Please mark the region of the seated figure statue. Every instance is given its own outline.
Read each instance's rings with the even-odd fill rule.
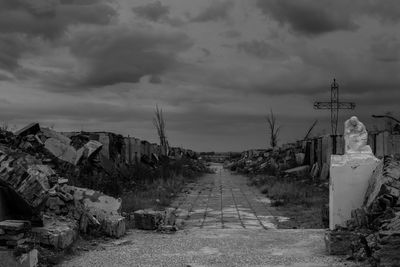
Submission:
[[[355,115],[345,122],[344,140],[345,139],[345,154],[358,153],[373,153],[369,145],[367,145],[368,138],[368,134],[365,127],[363,123],[361,123]]]

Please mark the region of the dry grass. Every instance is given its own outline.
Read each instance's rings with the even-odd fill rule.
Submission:
[[[293,204],[301,204],[307,206],[312,206],[316,202],[318,202],[321,189],[313,184],[312,184],[310,179],[301,179],[301,180],[293,178],[280,178],[273,176],[257,176],[252,178],[250,183],[260,188],[260,191],[272,200],[277,200],[278,205]]]
[[[250,177],[250,184],[259,188],[261,192],[271,199],[271,204],[276,207],[281,216],[285,216],[291,218],[289,221],[280,223],[279,228],[325,228],[322,219],[321,207],[328,202],[328,192],[327,187],[312,183],[311,180],[306,177],[298,178],[287,178],[263,175],[263,176]]]
[[[167,180],[157,180],[153,182],[136,189],[133,191],[126,193],[122,196],[122,211],[127,212],[132,212],[136,210],[151,208],[152,209],[161,210],[164,208],[169,206],[173,200],[181,191],[186,183],[193,181],[196,178],[185,178],[181,176],[170,178]]]

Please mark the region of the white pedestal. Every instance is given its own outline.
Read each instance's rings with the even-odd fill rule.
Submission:
[[[354,154],[336,155],[331,155],[330,180],[329,211],[329,227],[332,231],[336,225],[345,226],[346,221],[351,218],[351,210],[362,207],[369,180],[373,172],[379,163],[379,160],[373,154],[363,153],[352,153]]]

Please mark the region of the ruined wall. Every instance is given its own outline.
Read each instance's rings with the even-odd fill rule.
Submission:
[[[151,154],[150,153],[150,143],[147,141],[141,141],[141,152],[142,156],[146,156],[150,158]]]
[[[140,162],[141,156],[141,140],[137,138],[131,137],[126,137],[124,138],[125,144],[125,159],[126,163],[133,164],[137,162]]]

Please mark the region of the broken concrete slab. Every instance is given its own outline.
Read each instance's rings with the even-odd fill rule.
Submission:
[[[5,220],[0,222],[0,229],[4,230],[5,231],[13,231],[17,232],[25,230],[29,230],[31,228],[31,224],[30,221],[20,220]]]
[[[75,162],[75,165],[79,164],[80,161],[84,158],[90,158],[95,154],[101,150],[103,146],[103,144],[99,142],[94,140],[89,140],[84,146],[77,150],[77,154]]]
[[[117,199],[112,197],[104,194],[98,191],[82,188],[72,186],[64,185],[62,188],[63,191],[69,193],[73,196],[74,200],[82,203],[87,210],[89,214],[95,218],[101,225],[101,230],[110,236],[118,238],[125,234],[126,230],[126,223],[125,218],[120,215],[120,211],[122,202],[121,198]]]
[[[96,218],[100,220],[107,216],[112,215],[120,215],[120,211],[122,203],[122,200],[119,198],[117,199],[94,190],[66,185],[63,186],[63,191],[68,192],[73,196],[76,201],[81,201],[96,217]]]
[[[301,166],[294,168],[283,171],[288,174],[294,174],[299,177],[300,177],[304,176],[308,174],[310,170],[310,167],[308,165],[302,166]]]
[[[34,209],[37,208],[47,199],[49,187],[47,180],[47,170],[40,164],[36,164],[38,161],[27,153],[17,153],[1,150],[0,151],[0,181],[19,196],[25,203],[28,206]]]
[[[102,231],[109,236],[119,238],[125,235],[126,231],[126,222],[125,217],[124,217],[120,215],[112,215],[107,217],[102,221],[101,226]]]
[[[19,130],[14,133],[17,136],[21,136],[32,135],[30,134],[34,135],[40,131],[41,130],[40,127],[39,123],[35,122],[33,123],[31,123]]]
[[[8,250],[0,251],[0,266],[25,267],[34,267],[38,266],[38,252],[35,248],[29,251],[30,252],[23,253],[17,256],[15,256],[14,250]]]
[[[40,244],[51,246],[57,249],[64,249],[70,246],[76,239],[78,235],[78,228],[75,221],[65,219],[65,221],[55,217],[44,220],[44,227],[33,227],[31,231],[33,235],[33,240],[42,243]]]
[[[398,199],[400,194],[399,181],[400,183],[400,172],[399,174],[400,167],[399,162],[390,156],[386,156],[383,160],[377,167],[374,171],[368,185],[367,192],[366,190],[364,205],[367,210],[372,211],[375,207],[379,207],[379,200],[380,196],[387,194]]]
[[[148,230],[153,230],[158,229],[162,230],[166,226],[175,226],[176,220],[177,217],[175,213],[175,209],[171,208],[167,208],[166,210],[162,211],[157,211],[149,209],[135,211],[134,214],[135,227],[139,229]]]
[[[45,142],[45,148],[53,155],[61,160],[68,162],[72,164],[75,164],[77,156],[77,153],[75,149],[71,146],[70,145],[63,142],[58,139],[54,138],[48,138]]]
[[[90,140],[89,142],[84,145],[84,146],[87,151],[87,158],[91,158],[92,155],[97,152],[102,148],[103,144],[99,142],[94,140]]]
[[[71,145],[71,139],[68,137],[62,134],[48,128],[41,128],[40,130],[43,136],[47,138],[53,138],[58,140],[62,143],[66,145]]]

